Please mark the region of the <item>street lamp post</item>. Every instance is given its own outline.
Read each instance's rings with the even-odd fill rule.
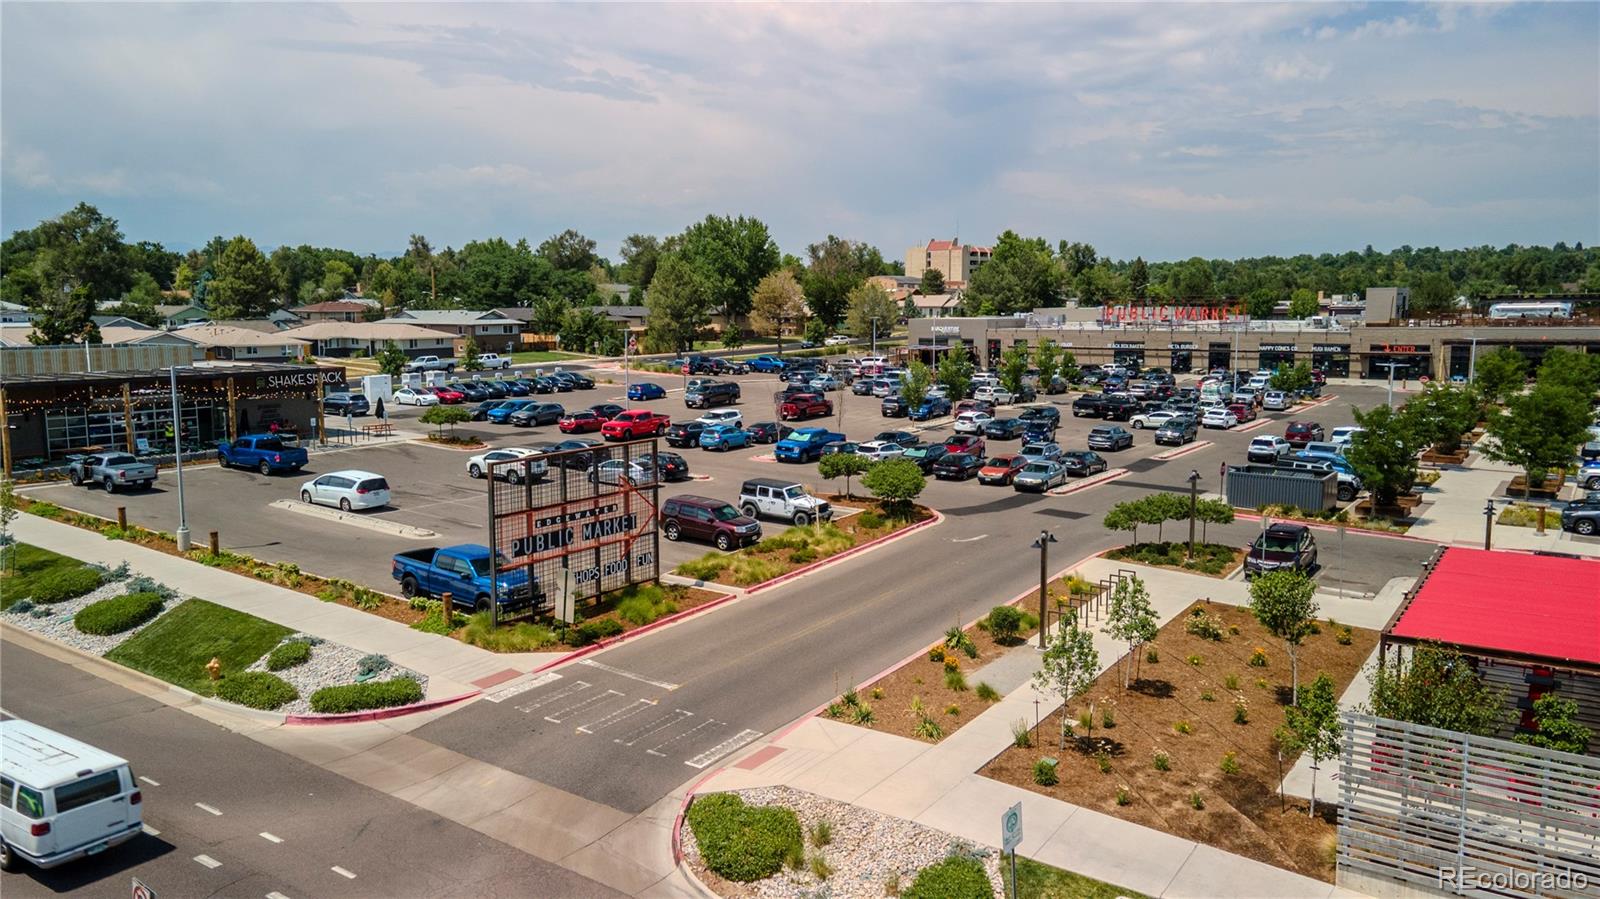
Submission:
[[[179,510],[179,525],[175,533],[176,548],[181,554],[190,550],[190,529],[187,525],[182,462],[182,443],[183,431],[180,412],[176,366],[169,366],[171,410],[173,426],[175,474],[177,485],[177,494]]]
[[[1039,589],[1039,617],[1040,625],[1038,643],[1040,650],[1046,647],[1048,579],[1047,568],[1048,544],[1058,542],[1057,537],[1045,530],[1041,530],[1039,537],[1033,542],[1032,547],[1040,550]]]
[[[1393,376],[1395,368],[1403,364],[1398,362],[1391,361],[1387,362],[1378,362],[1373,364],[1380,367],[1386,367],[1388,371],[1387,388],[1387,405],[1392,411],[1393,407]]]
[[[1475,364],[1477,352],[1476,350],[1478,338],[1475,336],[1471,338],[1471,351],[1469,357],[1469,363],[1468,382],[1475,382]]]
[[[1195,524],[1197,508],[1197,487],[1200,476],[1197,470],[1192,470],[1188,479],[1190,488],[1189,526],[1187,558],[1193,560],[1195,536]]]
[[[1487,552],[1492,549],[1492,534],[1494,522],[1494,504],[1492,498],[1486,501],[1484,512],[1486,521],[1485,528],[1484,548]]]

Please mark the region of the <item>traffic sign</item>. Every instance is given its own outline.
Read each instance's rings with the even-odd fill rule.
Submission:
[[[1020,801],[1011,807],[1003,814],[1001,823],[1003,851],[1013,852],[1023,839],[1022,814],[1022,806]]]
[[[1424,375],[1419,378],[1419,382],[1424,384],[1429,383],[1431,377]]]
[[[131,878],[131,891],[132,899],[157,899],[157,892],[145,884],[136,877]]]

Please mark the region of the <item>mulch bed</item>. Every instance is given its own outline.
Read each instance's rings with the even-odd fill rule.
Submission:
[[[1136,555],[1135,547],[1146,544],[1137,544],[1107,550],[1100,554],[1110,560],[1146,565],[1153,567],[1164,568],[1221,579],[1225,579],[1242,564],[1249,551],[1249,547],[1230,547],[1233,556],[1225,564],[1222,570],[1214,573],[1183,565],[1175,565],[1161,561],[1152,561],[1149,557],[1141,558]],[[1197,542],[1197,552],[1201,545]]]
[[[1280,763],[1272,733],[1284,722],[1282,707],[1289,699],[1290,664],[1281,643],[1265,632],[1245,608],[1200,602],[1163,627],[1156,642],[1159,662],[1140,661],[1140,680],[1125,692],[1119,666],[1110,667],[1087,693],[1065,705],[1073,721],[1094,703],[1093,740],[1108,754],[1109,772],[1102,773],[1092,747],[1068,734],[1068,749],[1060,750],[1060,712],[1048,716],[1033,733],[1033,748],[1008,748],[980,771],[989,777],[1329,882],[1333,880],[1333,849],[1336,839],[1331,806],[1318,805],[1319,816],[1307,817],[1306,802],[1290,799],[1286,811],[1277,794],[1278,783],[1296,759],[1286,755]],[[1338,628],[1325,624],[1300,649],[1300,681],[1303,686],[1325,671],[1342,693],[1377,644],[1378,632],[1352,628],[1350,646],[1337,643]],[[1217,643],[1185,632],[1185,622],[1196,607],[1221,620],[1226,639]],[[1033,765],[1044,757],[1058,758],[1059,784],[1046,788],[1033,783]],[[1325,762],[1318,781],[1319,795],[1334,797],[1333,762]],[[1245,699],[1249,723],[1235,724],[1235,695]],[[1152,763],[1157,748],[1169,753],[1170,771],[1159,772]],[[1234,752],[1239,772],[1225,775],[1220,763],[1225,753]],[[1257,646],[1266,652],[1268,667],[1252,667],[1247,662]],[[1114,709],[1114,728],[1104,729],[1100,716],[1108,706]],[[1196,792],[1204,799],[1204,809],[1194,810],[1189,799]],[[1118,786],[1126,789],[1128,804],[1118,805]],[[1183,735],[1173,725],[1186,721],[1191,732]],[[1228,676],[1236,678],[1237,689],[1228,689]]]
[[[1528,492],[1525,475],[1515,475],[1508,484],[1502,494],[1522,498],[1527,490],[1529,496],[1552,499],[1556,498],[1564,485],[1564,481],[1556,477],[1547,477],[1543,486],[1534,485]]]

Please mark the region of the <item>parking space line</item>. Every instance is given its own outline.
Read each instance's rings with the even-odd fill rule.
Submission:
[[[151,786],[159,787],[161,784],[153,779],[143,776],[139,776],[138,780]]]
[[[610,673],[654,686],[670,691],[678,689],[680,685],[650,679],[643,676],[589,659],[583,659],[578,662],[579,664],[605,671]]]
[[[697,769],[703,769],[711,763],[749,743],[761,736],[761,732],[750,730],[744,730],[727,740],[691,759],[687,760],[684,764]]]
[[[330,870],[348,879],[356,879],[356,874],[340,866],[333,866]]]
[[[266,894],[265,899],[289,899],[289,897],[277,891],[273,891]]]
[[[275,844],[282,844],[283,839],[268,832],[262,832],[257,834],[264,839]]]
[[[484,696],[485,701],[497,703],[561,679],[563,675],[553,672],[549,672],[533,678],[498,689]]]
[[[142,826],[142,832],[150,836],[160,836],[161,831],[152,827],[147,824]]]
[[[551,715],[544,716],[544,720],[553,723],[561,723],[562,718],[556,716],[563,716],[578,710],[609,699],[613,696],[621,696],[625,695],[617,691],[608,689],[603,693],[586,699],[555,712]]]
[[[194,857],[194,861],[210,869],[214,869],[221,866],[221,862],[207,855],[202,854]]]
[[[707,727],[717,725],[721,723],[714,719],[708,719],[683,733],[669,739],[646,751],[650,755],[661,757],[665,755],[661,750],[674,743],[689,737]]]
[[[202,810],[207,812],[215,816],[221,816],[223,813],[215,807],[202,803],[197,802],[193,804]]]
[[[575,681],[572,686],[545,696],[527,704],[516,706],[519,711],[529,713],[554,702],[560,701],[584,690],[588,689],[593,685],[582,681]]]
[[[673,713],[662,718],[644,728],[625,735],[628,739],[616,738],[614,742],[630,747],[644,737],[673,726],[686,719],[693,716],[693,713],[680,709],[674,709]]]
[[[656,700],[638,699],[628,706],[616,710],[593,722],[577,727],[576,731],[581,733],[590,734],[597,730],[612,725],[645,709],[658,705]]]

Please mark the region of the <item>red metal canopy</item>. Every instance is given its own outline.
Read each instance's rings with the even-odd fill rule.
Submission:
[[[1386,634],[1404,640],[1430,641],[1494,653],[1600,666],[1600,560],[1562,558],[1523,553],[1452,547],[1445,550],[1435,567]]]

